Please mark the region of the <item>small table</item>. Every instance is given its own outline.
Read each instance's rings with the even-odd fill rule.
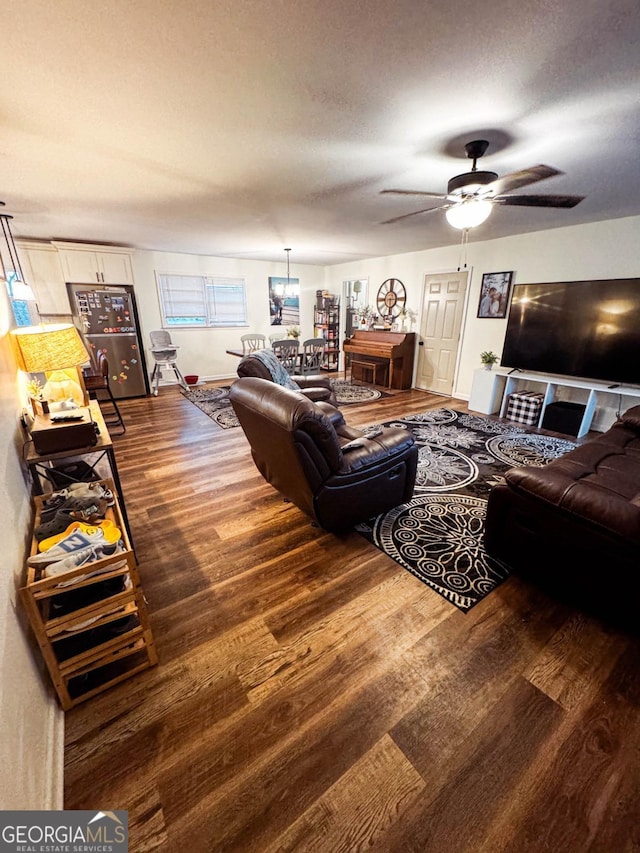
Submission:
[[[89,405],[91,416],[98,429],[97,441],[95,445],[42,454],[37,453],[30,438],[26,443],[23,458],[28,468],[32,478],[32,491],[34,495],[40,495],[44,493],[40,479],[41,475],[47,478],[46,470],[50,467],[47,463],[70,458],[99,454],[98,458],[91,464],[92,469],[99,463],[100,459],[106,456],[118,495],[121,511],[133,549],[133,542],[114,451],[113,444],[98,402],[92,399]]]

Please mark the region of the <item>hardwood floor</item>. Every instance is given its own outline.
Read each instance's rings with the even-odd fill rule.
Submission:
[[[222,430],[173,388],[162,388],[158,397],[122,402],[128,432],[114,443],[160,661],[158,666],[69,712],[66,717],[65,806],[69,809],[129,809],[130,851],[229,851],[350,853],[361,850],[472,853],[617,853],[640,850],[640,753],[638,641],[556,602],[514,576],[465,615],[353,532],[339,537],[325,533],[260,478],[241,429]],[[465,403],[410,390],[344,410],[348,423],[362,425],[445,405],[465,410]]]

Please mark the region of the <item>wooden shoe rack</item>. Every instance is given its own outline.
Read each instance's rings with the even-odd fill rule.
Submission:
[[[44,569],[27,566],[27,582],[20,592],[31,625],[63,709],[67,710],[157,663],[157,655],[133,550],[112,481],[106,479],[101,483],[115,494],[115,505],[107,511],[107,517],[120,528],[125,550],[55,577],[45,578]],[[35,527],[39,524],[43,504],[47,496],[35,496]],[[31,554],[37,553],[37,542],[33,539]],[[88,571],[99,573],[87,578]]]

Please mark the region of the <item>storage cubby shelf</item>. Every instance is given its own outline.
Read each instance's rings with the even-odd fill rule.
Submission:
[[[469,403],[469,409],[486,414],[499,413],[502,418],[505,414],[509,395],[524,385],[531,390],[539,390],[543,395],[543,404],[537,426],[542,426],[547,405],[556,401],[559,389],[579,389],[585,392],[583,403],[585,409],[577,434],[581,437],[588,434],[598,402],[607,396],[612,397],[622,396],[640,398],[640,387],[612,385],[604,382],[586,380],[528,372],[511,372],[503,367],[489,371],[481,368],[475,371]]]
[[[48,579],[43,569],[27,566],[25,586],[19,591],[33,631],[63,709],[67,710],[116,684],[157,663],[157,655],[135,558],[112,480],[104,480],[103,484],[115,494],[115,505],[107,511],[107,517],[121,529],[124,551]],[[34,526],[38,525],[46,496],[36,496]],[[30,554],[36,554],[38,546],[34,538]]]

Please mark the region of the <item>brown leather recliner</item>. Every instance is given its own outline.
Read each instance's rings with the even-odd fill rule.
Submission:
[[[300,376],[296,375],[290,378],[302,393],[310,399],[316,402],[327,402],[338,408],[338,402],[328,377],[315,375],[307,376]],[[259,378],[273,382],[273,378],[266,365],[255,354],[251,353],[243,357],[240,361],[236,372],[240,378],[249,377]]]
[[[354,525],[411,499],[416,475],[418,451],[411,434],[403,429],[381,428],[377,435],[368,435],[347,425],[340,411],[326,403],[314,403],[302,394],[258,378],[241,378],[230,387],[230,400],[251,447],[252,456],[259,471],[269,483],[327,530],[336,532],[346,530]]]

